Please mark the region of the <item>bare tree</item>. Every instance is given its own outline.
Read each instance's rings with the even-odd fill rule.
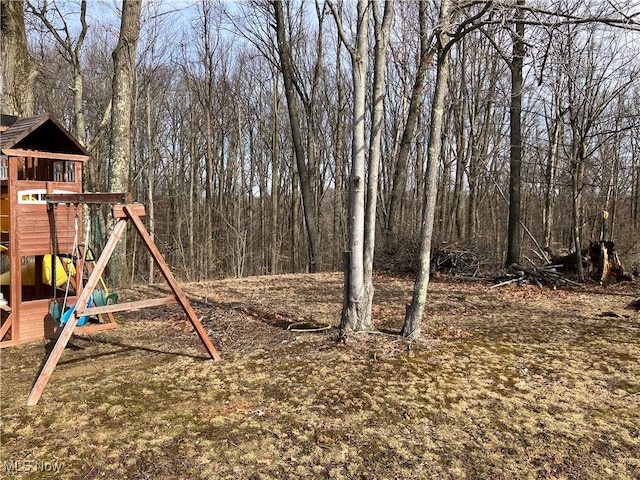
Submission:
[[[509,215],[507,236],[508,238],[506,259],[504,263],[508,266],[520,261],[521,249],[521,198],[522,180],[521,176],[522,156],[522,98],[524,57],[526,53],[524,13],[525,0],[518,0],[516,4],[516,12],[514,26],[512,33],[513,43],[513,51],[511,59],[508,63],[511,73],[510,133],[510,160],[509,195]]]
[[[74,112],[73,133],[82,145],[86,145],[86,129],[83,103],[84,99],[84,82],[80,60],[80,52],[87,34],[88,26],[86,19],[87,4],[86,0],[80,2],[79,20],[81,27],[76,39],[72,38],[65,14],[60,11],[56,2],[44,2],[35,4],[27,0],[27,11],[37,17],[43,24],[58,44],[65,58],[69,62],[72,71],[71,88],[74,94]],[[58,21],[60,25],[53,25]]]
[[[179,274],[194,281],[213,277],[311,270],[307,227],[314,226],[317,236],[315,268],[338,264],[346,241],[353,259],[361,256],[363,264],[346,268],[354,280],[347,293],[344,320],[350,329],[369,329],[375,226],[384,232],[392,225],[407,254],[431,205],[424,201],[426,164],[438,167],[436,213],[440,222],[431,228],[435,240],[471,242],[485,261],[503,264],[506,248],[510,149],[511,62],[514,60],[515,24],[522,21],[527,29],[522,84],[531,86],[521,99],[521,220],[538,236],[566,244],[572,239],[573,197],[581,197],[577,222],[582,242],[599,234],[601,210],[607,207],[614,222],[610,230],[624,249],[633,242],[633,223],[640,217],[638,161],[633,108],[638,84],[632,68],[632,43],[617,46],[629,65],[606,62],[615,56],[602,42],[592,42],[592,66],[600,64],[614,74],[607,78],[596,72],[587,84],[587,53],[576,40],[570,50],[562,26],[571,24],[577,38],[584,41],[596,26],[592,22],[614,13],[591,3],[559,2],[546,10],[531,2],[450,2],[453,15],[448,31],[451,69],[439,140],[442,150],[434,160],[435,135],[429,117],[437,78],[438,49],[431,26],[441,2],[396,3],[391,48],[384,48],[385,13],[391,4],[370,0],[360,4],[334,1],[332,10],[346,26],[341,37],[327,20],[324,0],[311,3],[255,0],[232,9],[223,3],[201,1],[186,7],[179,23],[191,22],[177,38],[166,38],[175,32],[154,28],[155,2],[144,9],[145,23],[137,56],[137,104],[133,104],[134,148],[127,141],[113,144],[131,151],[130,178],[122,188],[145,200],[155,215],[156,242],[166,247],[167,258]],[[47,0],[46,16],[64,43],[33,14],[25,19],[33,22],[35,53],[44,74],[38,76],[37,108],[50,110],[80,134],[74,73],[69,59],[75,49],[84,82],[83,109],[88,144],[96,146],[88,163],[87,189],[108,190],[110,136],[99,133],[111,92],[112,65],[108,54],[118,39],[117,28],[102,27],[92,2]],[[291,116],[284,112],[285,86],[275,8],[284,24],[284,53],[292,72],[291,104],[298,110],[299,142],[294,139]],[[631,82],[598,114],[586,136],[584,155],[580,153],[581,119],[592,115],[580,105],[582,95],[599,104],[625,82]],[[306,218],[298,159],[304,159],[311,193],[311,222]],[[385,245],[383,267],[412,267]],[[623,38],[619,23],[599,22],[598,35]],[[92,23],[80,49],[77,36],[82,32],[81,6]],[[135,280],[147,279],[146,263],[135,262]],[[226,8],[243,25],[229,24],[221,12]],[[363,47],[358,47],[358,29],[369,28]],[[43,0],[30,0],[32,11],[43,12]],[[364,198],[364,209],[355,209],[353,201]],[[518,234],[523,252],[528,238]],[[572,193],[572,171],[579,174]],[[414,337],[416,329],[407,327],[404,332]],[[129,243],[129,260],[137,245]]]
[[[276,0],[270,2],[273,7],[277,40],[277,47],[284,84],[289,116],[289,120],[294,148],[299,179],[308,241],[309,271],[314,273],[317,268],[318,249],[317,242],[317,226],[311,181],[305,153],[305,149],[298,106],[296,82],[292,55],[290,33],[286,28],[286,24],[290,24],[285,17],[282,1]],[[306,150],[308,154],[312,154],[312,143],[310,148]]]
[[[610,51],[606,61],[602,60],[602,50],[608,50],[599,48],[606,39],[596,28],[585,35],[575,31],[577,27],[569,25],[567,37],[568,42],[565,60],[569,78],[566,94],[567,114],[566,120],[569,137],[565,150],[568,159],[571,182],[572,214],[571,212],[572,240],[574,251],[581,252],[584,235],[583,227],[585,223],[583,213],[585,173],[594,155],[603,146],[598,140],[599,132],[608,127],[604,121],[603,116],[611,105],[629,85],[636,74],[618,64],[619,60],[614,51]],[[608,134],[600,138],[609,144],[609,139],[616,131],[615,126]],[[580,279],[584,281],[584,273],[582,269],[582,262],[577,262]],[[613,41],[608,45],[616,45]],[[600,208],[607,207],[600,204]]]
[[[119,41],[113,53],[114,67],[114,75],[112,85],[111,147],[111,156],[109,180],[109,190],[116,192],[124,192],[129,190],[129,176],[131,167],[132,135],[131,123],[132,119],[132,109],[135,96],[135,59],[137,43],[140,30],[141,0],[123,0]],[[126,255],[126,239],[122,240],[115,254],[118,274],[119,284],[127,285],[130,277]]]
[[[418,6],[420,49],[418,65],[411,91],[408,109],[394,171],[388,210],[387,222],[385,232],[388,236],[387,243],[394,241],[393,238],[397,236],[401,201],[407,185],[407,167],[409,154],[416,137],[416,127],[421,113],[423,101],[423,93],[427,71],[435,53],[432,47],[432,40],[427,26],[428,18],[427,12],[428,2],[424,0],[420,0]]]
[[[376,212],[378,197],[379,175],[381,156],[381,147],[383,131],[384,103],[386,84],[385,74],[387,53],[393,20],[394,0],[385,0],[384,5],[384,10],[381,18],[377,1],[372,1],[370,5],[374,21],[374,33],[375,37],[374,54],[374,68],[371,113],[371,130],[368,160],[368,173],[365,211],[364,262],[364,283],[365,293],[363,315],[371,318],[374,291],[373,280],[373,267],[376,232]],[[372,324],[372,320],[363,322]]]
[[[426,186],[424,198],[424,206],[420,234],[420,248],[418,269],[413,291],[412,301],[406,312],[405,321],[401,331],[401,335],[408,338],[418,338],[421,334],[421,327],[430,275],[431,248],[437,196],[437,179],[442,147],[442,132],[446,92],[449,75],[449,52],[451,45],[449,36],[451,17],[451,0],[442,0],[441,5],[438,25],[436,29],[437,47],[437,68],[435,92],[431,108],[431,121],[429,134],[427,159]]]
[[[332,11],[342,40],[350,55],[352,68],[353,100],[352,145],[349,185],[349,220],[348,225],[349,239],[348,251],[345,255],[345,292],[340,329],[340,336],[345,339],[349,332],[371,329],[372,322],[371,315],[365,311],[365,284],[364,261],[365,229],[365,201],[366,179],[365,173],[366,159],[365,121],[366,111],[366,80],[368,63],[369,0],[358,0],[357,5],[355,43],[351,43],[343,26],[341,17],[337,7],[332,2],[328,3]]]

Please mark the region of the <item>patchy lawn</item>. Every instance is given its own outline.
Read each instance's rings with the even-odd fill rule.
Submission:
[[[378,276],[374,314],[380,333],[353,335],[347,345],[335,342],[336,329],[298,333],[286,328],[293,323],[337,326],[342,292],[340,273],[265,277],[184,285],[223,359],[219,362],[205,360],[205,351],[177,306],[133,312],[120,317],[121,328],[84,337],[73,337],[37,407],[26,407],[26,398],[50,347],[45,342],[1,350],[1,478],[49,478],[250,479],[273,478],[399,479],[640,479],[640,312],[624,307],[640,295],[638,286],[549,291],[526,286],[495,289],[480,283],[432,282],[423,340],[410,343],[390,334],[399,330],[412,287],[410,279]],[[131,300],[157,294],[155,287],[120,293]]]

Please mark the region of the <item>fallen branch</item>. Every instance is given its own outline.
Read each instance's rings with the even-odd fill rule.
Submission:
[[[507,274],[498,278],[498,283],[490,288],[496,288],[514,283],[523,284],[533,284],[540,287],[547,285],[553,287],[572,285],[576,286],[582,285],[568,278],[557,270],[562,267],[557,265],[533,266],[525,266],[515,263],[509,266]]]
[[[454,246],[442,246],[433,250],[431,257],[431,265],[432,271],[451,274],[476,276],[479,271],[479,261],[477,256],[473,250],[461,248],[454,248]]]

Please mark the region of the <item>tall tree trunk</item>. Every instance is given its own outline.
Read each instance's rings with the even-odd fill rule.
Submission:
[[[148,158],[146,163],[147,193],[147,203],[148,231],[151,239],[155,240],[156,229],[155,228],[155,198],[154,194],[155,180],[155,171],[156,165],[153,159],[155,153],[153,132],[151,124],[151,101],[150,88],[146,88],[145,102],[146,118],[146,134]],[[154,284],[154,274],[155,262],[153,257],[149,256],[148,265],[148,284]]]
[[[431,248],[434,224],[437,195],[437,181],[442,145],[442,133],[445,99],[449,74],[449,48],[448,43],[449,37],[447,33],[450,23],[451,0],[442,0],[438,29],[438,48],[436,85],[431,110],[431,121],[429,137],[426,180],[426,186],[420,236],[420,248],[418,268],[411,304],[408,306],[401,335],[407,338],[418,338],[421,334],[422,321],[430,275]]]
[[[4,114],[13,115],[21,117],[34,115],[35,106],[35,81],[37,72],[28,52],[24,13],[24,1],[18,0],[0,0],[0,12],[1,16],[0,25],[0,105]]]
[[[336,48],[336,74],[337,108],[335,122],[335,133],[333,138],[335,161],[335,166],[334,185],[335,191],[334,195],[333,230],[333,250],[334,252],[332,266],[333,270],[337,269],[341,259],[336,254],[340,252],[344,244],[346,211],[345,206],[345,183],[344,174],[345,160],[344,156],[345,152],[344,144],[345,132],[345,109],[346,105],[345,94],[345,89],[341,64],[341,54],[342,42],[338,38]]]
[[[362,314],[365,318],[362,323],[370,326],[373,322],[371,315],[372,310],[374,289],[373,282],[373,264],[375,245],[376,219],[376,213],[381,155],[382,132],[384,109],[384,101],[386,86],[385,74],[386,64],[386,55],[393,18],[394,1],[388,0],[384,1],[384,11],[382,20],[379,15],[377,1],[373,0],[371,4],[373,10],[375,34],[373,90],[371,112],[372,123],[370,140],[365,219],[364,258],[364,306]]]
[[[617,214],[616,202],[618,194],[618,183],[620,167],[620,152],[621,150],[620,139],[618,136],[614,142],[615,147],[610,163],[609,167],[605,199],[603,207],[605,212],[605,216],[603,220],[602,233],[601,239],[607,241],[611,241],[614,237],[616,222],[616,212]],[[616,130],[619,131],[620,126],[616,119]]]
[[[522,102],[523,72],[523,62],[526,46],[524,40],[524,12],[525,0],[518,0],[516,10],[515,32],[513,34],[513,56],[510,65],[512,85],[510,115],[510,178],[509,201],[508,238],[507,252],[505,264],[507,266],[519,262],[521,253],[521,231],[520,226],[521,192],[522,137],[521,128]]]
[[[632,157],[632,177],[631,181],[632,185],[631,202],[631,211],[632,225],[635,230],[640,224],[640,149],[635,140],[633,150],[635,153]]]
[[[389,205],[388,218],[385,233],[387,237],[384,242],[394,241],[397,233],[402,200],[406,193],[408,156],[416,137],[416,128],[423,104],[423,95],[426,73],[433,55],[429,43],[430,39],[427,26],[427,0],[419,0],[419,9],[420,49],[420,57],[411,94],[407,117],[400,144],[397,161],[394,171]]]
[[[480,170],[479,159],[476,154],[475,148],[472,146],[467,150],[470,152],[467,164],[468,171],[467,175],[468,179],[468,190],[469,188],[466,220],[465,241],[472,242],[477,238],[479,201],[480,179]]]
[[[441,187],[438,193],[438,205],[437,209],[438,215],[438,220],[437,222],[442,240],[449,240],[450,238],[449,212],[450,206],[450,196],[451,192],[449,179],[451,178],[451,170],[452,163],[448,161],[443,161],[443,168],[441,176]]]
[[[279,213],[279,190],[280,186],[279,169],[280,143],[278,133],[278,129],[280,121],[280,94],[277,87],[277,83],[274,72],[274,76],[273,106],[273,130],[271,140],[271,169],[272,173],[271,192],[271,229],[270,252],[270,264],[269,273],[276,274],[279,272],[279,250],[278,233],[279,227],[278,223]]]
[[[572,243],[577,256],[577,269],[579,279],[582,283],[585,279],[581,253],[581,220],[580,222],[582,207],[582,192],[584,172],[584,162],[583,153],[584,145],[581,143],[578,147],[579,151],[576,154],[571,167],[572,207]]]
[[[196,209],[198,205],[195,198],[195,181],[198,174],[198,168],[195,133],[191,131],[189,139],[189,152],[190,170],[188,188],[188,201],[187,208],[188,222],[187,226],[188,232],[189,264],[191,279],[200,280],[199,276],[194,272],[202,271],[197,262],[197,256],[195,235],[195,231],[197,227],[196,223]]]
[[[298,262],[299,253],[300,237],[298,229],[299,223],[299,186],[298,188],[299,178],[296,164],[292,159],[291,178],[290,177],[291,185],[290,228],[291,233],[289,258],[291,259],[290,267],[290,271],[294,273],[299,272],[299,260]]]
[[[114,67],[114,76],[112,86],[112,102],[111,157],[109,181],[109,190],[113,192],[128,192],[131,161],[132,130],[131,125],[132,111],[135,93],[135,55],[140,28],[141,0],[123,0],[122,14],[119,40],[113,53]],[[126,259],[126,236],[123,237],[115,253],[118,284],[127,285],[130,277],[128,265]]]
[[[317,240],[317,226],[312,188],[306,158],[297,99],[294,76],[294,70],[290,43],[286,40],[285,18],[281,1],[277,0],[271,2],[274,9],[278,49],[286,96],[292,136],[301,190],[303,211],[307,235],[308,257],[308,271],[314,273],[317,268],[318,253]]]
[[[206,175],[205,186],[205,196],[206,200],[204,224],[204,251],[203,256],[205,277],[209,277],[213,272],[213,263],[214,225],[218,220],[214,212],[214,204],[221,210],[223,206],[221,201],[215,199],[215,162],[213,122],[213,99],[215,83],[214,63],[211,42],[211,3],[202,2],[202,36],[203,46],[204,88],[202,104],[204,110],[205,144],[205,171]]]
[[[465,133],[464,120],[458,118],[462,114],[458,114],[456,123],[456,168],[452,214],[455,219],[455,240],[466,240],[465,236],[467,231],[467,226],[465,212],[465,203],[466,191],[464,183],[464,175],[467,168],[468,161],[467,160],[466,137]]]
[[[543,237],[545,246],[551,246],[553,237],[553,218],[555,203],[555,192],[556,174],[558,158],[558,153],[560,141],[561,121],[559,115],[553,122],[551,129],[549,152],[545,169],[545,180],[543,220]]]
[[[333,4],[329,3],[341,36],[351,56],[353,89],[353,112],[351,164],[349,182],[349,195],[348,250],[345,254],[345,288],[339,336],[345,341],[349,332],[368,330],[371,326],[371,317],[364,315],[365,303],[364,258],[365,226],[365,195],[366,183],[365,179],[366,153],[365,127],[366,105],[366,80],[368,64],[368,32],[369,18],[368,11],[369,5],[368,0],[357,0],[356,33],[355,45],[348,44],[338,11]]]

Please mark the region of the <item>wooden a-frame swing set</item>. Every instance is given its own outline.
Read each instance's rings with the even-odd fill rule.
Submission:
[[[31,406],[37,404],[63,352],[73,333],[80,317],[105,314],[177,303],[179,303],[193,326],[212,359],[220,361],[220,356],[205,331],[194,310],[149,234],[140,217],[145,215],[144,205],[137,203],[126,203],[124,204],[114,204],[112,208],[113,217],[117,222],[108,241],[76,302],[75,310],[65,325],[41,372],[28,397],[27,404]],[[128,223],[132,224],[157,265],[173,293],[173,296],[102,306],[89,306],[91,295],[98,285],[102,274],[119,241],[125,232]],[[49,195],[48,203],[110,203],[109,199],[113,198],[113,194],[67,194]]]

